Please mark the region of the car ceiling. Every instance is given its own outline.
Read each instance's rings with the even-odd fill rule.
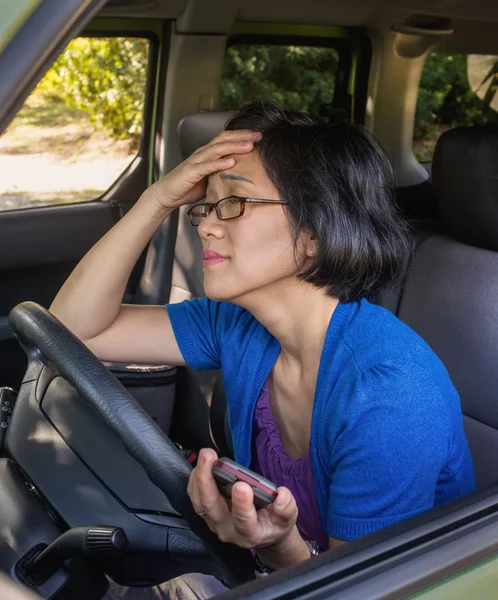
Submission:
[[[498,0],[305,0],[229,0],[226,5],[238,5],[236,21],[292,23],[320,25],[363,26],[377,26],[388,27],[395,23],[404,22],[416,15],[426,15],[436,17],[448,17],[455,32],[441,43],[441,50],[452,52],[460,51],[464,52],[489,53],[498,52]],[[110,0],[101,12],[103,16],[179,18],[189,2],[185,0]],[[225,6],[220,0],[202,0],[211,23],[217,18],[211,11],[218,11]]]
[[[291,0],[240,0],[237,21],[260,21],[317,24],[330,24],[350,26],[364,24],[373,13],[379,11],[402,11],[412,14],[421,14],[450,17],[456,19],[467,19],[498,22],[498,3],[494,0],[350,0],[346,2],[342,0]],[[110,0],[103,13],[133,16],[142,15],[175,18],[181,14],[189,0]],[[209,0],[205,0],[206,7],[209,7]]]

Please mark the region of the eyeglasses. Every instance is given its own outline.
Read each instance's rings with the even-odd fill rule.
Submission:
[[[208,203],[206,202],[198,204],[188,210],[187,214],[193,226],[197,226],[210,214],[212,210],[216,211],[217,217],[221,220],[229,220],[237,218],[243,215],[246,203],[279,204],[285,205],[287,202],[277,200],[263,199],[245,198],[237,196],[230,196],[222,199],[215,203]]]

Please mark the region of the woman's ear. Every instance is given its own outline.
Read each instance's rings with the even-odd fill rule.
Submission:
[[[316,236],[312,235],[308,235],[306,241],[306,254],[307,258],[312,258],[316,257],[317,253],[317,247]]]

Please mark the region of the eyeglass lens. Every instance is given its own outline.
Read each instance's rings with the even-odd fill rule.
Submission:
[[[229,219],[238,217],[241,213],[241,204],[238,198],[225,198],[217,205],[218,215],[220,219]],[[198,225],[211,211],[214,205],[210,204],[201,204],[196,206],[191,210],[190,215],[191,221],[193,225]]]

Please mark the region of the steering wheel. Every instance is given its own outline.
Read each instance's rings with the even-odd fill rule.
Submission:
[[[221,542],[204,521],[196,515],[187,492],[187,485],[192,468],[164,433],[128,392],[111,372],[105,368],[95,355],[56,318],[50,312],[33,302],[24,302],[13,309],[9,316],[9,323],[17,338],[24,348],[30,361],[42,359],[46,363],[51,363],[57,370],[76,390],[81,398],[91,405],[108,428],[112,430],[122,442],[128,453],[140,463],[152,483],[165,493],[174,509],[186,520],[192,530],[202,541],[208,551],[220,566],[230,587],[234,587],[254,578],[254,566],[251,552],[232,544]]]

